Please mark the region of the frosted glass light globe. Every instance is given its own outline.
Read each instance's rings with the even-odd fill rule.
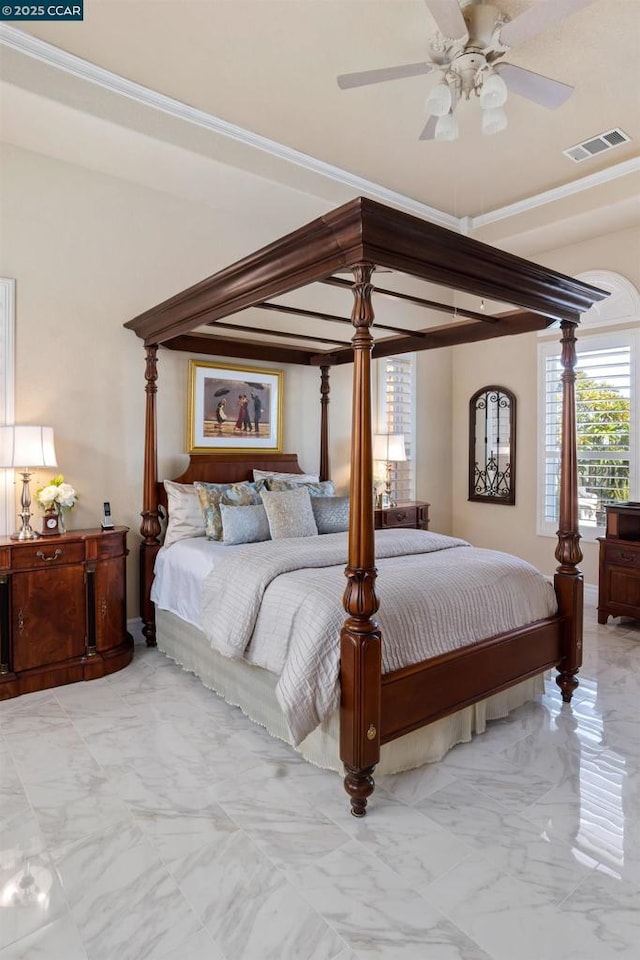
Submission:
[[[485,109],[482,114],[482,132],[486,135],[492,135],[500,132],[506,129],[508,122],[507,116],[505,112],[502,108],[493,108],[489,109]]]
[[[451,112],[447,114],[439,117],[436,124],[434,136],[436,140],[443,141],[452,141],[458,139],[459,133],[458,123],[455,117]]]
[[[490,73],[483,82],[480,93],[480,104],[483,109],[500,108],[506,103],[508,95],[508,89],[504,80],[497,73]]]
[[[449,85],[443,80],[435,85],[432,89],[426,103],[426,109],[429,114],[437,117],[441,117],[449,113],[452,105],[452,95]]]

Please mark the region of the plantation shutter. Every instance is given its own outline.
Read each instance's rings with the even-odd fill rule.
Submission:
[[[383,407],[383,423],[381,432],[404,435],[406,461],[391,464],[391,484],[392,498],[400,502],[413,499],[415,486],[414,470],[415,376],[415,361],[412,355],[395,356],[382,359]]]
[[[632,364],[631,343],[609,341],[598,348],[578,350],[576,369],[576,399],[580,524],[589,527],[604,526],[604,506],[607,502],[628,500],[630,495]],[[560,449],[560,433],[562,410],[562,369],[559,356],[547,356],[545,368],[545,452],[544,517],[546,522],[555,524],[558,520]]]

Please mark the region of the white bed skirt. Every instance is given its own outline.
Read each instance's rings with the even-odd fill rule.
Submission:
[[[276,675],[244,661],[231,660],[213,650],[204,634],[194,626],[164,610],[156,609],[156,628],[158,649],[184,668],[199,677],[205,686],[213,690],[231,704],[238,706],[250,719],[266,728],[275,738],[291,743],[286,722],[275,696]],[[516,685],[500,693],[382,746],[380,762],[376,768],[379,775],[395,773],[439,760],[457,743],[470,741],[473,735],[484,732],[488,720],[504,718],[510,712],[544,691],[543,674]],[[307,760],[315,765],[342,773],[343,768],[339,755],[339,711],[337,711],[295,748]]]

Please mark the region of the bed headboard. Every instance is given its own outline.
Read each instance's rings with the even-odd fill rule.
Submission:
[[[213,483],[233,483],[253,479],[253,469],[290,473],[304,473],[298,462],[297,454],[268,454],[262,455],[258,452],[235,454],[199,454],[191,455],[187,468],[181,475],[172,479],[179,483],[188,484],[198,481]],[[167,498],[163,483],[159,482],[157,486],[157,502],[167,511]]]

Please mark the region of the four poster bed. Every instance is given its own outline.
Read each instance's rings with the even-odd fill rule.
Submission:
[[[144,495],[141,530],[141,611],[148,645],[156,642],[155,612],[151,596],[155,562],[160,550],[160,510],[167,497],[157,474],[156,427],[156,367],[158,346],[193,353],[319,366],[321,373],[321,481],[329,477],[328,436],[329,369],[336,364],[354,363],[348,552],[343,606],[346,613],[339,640],[339,748],[353,815],[363,816],[374,786],[373,773],[380,760],[381,747],[506,691],[512,691],[554,666],[564,702],[570,702],[582,656],[582,576],[577,565],[583,556],[579,547],[575,407],[575,329],[582,313],[608,294],[589,285],[361,197],[340,207],[126,323],[144,342],[146,350],[146,405]],[[446,649],[388,667],[394,639],[378,629],[377,561],[380,568],[380,589],[395,576],[386,559],[401,550],[374,536],[372,441],[371,359],[544,329],[558,319],[562,330],[563,401],[558,543],[554,606]],[[298,474],[301,469],[294,454],[194,454],[178,482],[233,482],[251,479],[252,468]],[[452,309],[449,305],[375,286],[372,277],[376,266],[509,305],[500,315]],[[333,337],[259,329],[223,320],[250,307],[292,313],[330,323],[350,322],[356,330],[350,346]],[[416,330],[386,325],[377,340],[372,336],[375,292],[435,311],[454,313],[453,323]],[[351,288],[354,300],[350,319],[276,303],[272,298],[316,282]],[[443,544],[446,557],[471,555],[472,548],[459,542]],[[332,533],[316,551],[330,558]],[[334,275],[347,267],[353,271],[352,283]],[[233,339],[232,330],[256,334],[253,339]],[[409,544],[408,553],[432,550],[421,545]],[[306,344],[332,343],[331,351]],[[188,656],[173,656],[189,667]],[[287,345],[272,341],[286,335]],[[193,332],[205,324],[211,332]],[[384,622],[386,598],[379,616]],[[401,601],[412,606],[414,595]],[[411,530],[417,538],[431,535]]]

